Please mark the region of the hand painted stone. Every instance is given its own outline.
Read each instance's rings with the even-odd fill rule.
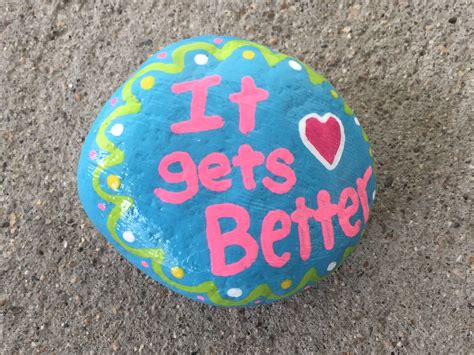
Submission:
[[[78,188],[85,210],[100,232],[133,264],[154,279],[183,295],[213,305],[238,306],[268,303],[291,295],[319,281],[340,265],[356,245],[367,222],[375,194],[374,164],[368,139],[354,114],[328,81],[298,60],[251,42],[228,37],[199,37],[178,42],[167,47],[150,58],[113,95],[103,108],[85,140],[78,168]]]

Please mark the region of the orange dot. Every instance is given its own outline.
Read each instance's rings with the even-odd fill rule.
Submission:
[[[119,189],[121,185],[121,178],[115,175],[109,175],[107,178],[107,184],[111,189],[115,190]]]
[[[250,60],[254,58],[255,54],[254,52],[249,50],[245,50],[242,54],[243,58]]]
[[[172,268],[171,269],[171,274],[176,278],[180,279],[184,277],[184,270],[182,268],[178,267],[174,267]]]
[[[280,288],[286,289],[290,288],[292,284],[292,281],[289,279],[285,279],[285,280],[281,282],[280,286],[282,287]]]
[[[332,96],[336,99],[338,98],[338,95],[336,91],[332,89],[331,88],[330,92]]]

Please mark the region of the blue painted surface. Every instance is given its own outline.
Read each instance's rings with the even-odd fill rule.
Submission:
[[[342,97],[335,99],[329,91],[334,88],[327,82],[317,86],[311,83],[305,70],[295,71],[288,63],[291,58],[285,59],[274,67],[270,67],[256,49],[244,47],[236,50],[227,60],[221,62],[210,55],[207,65],[198,65],[193,61],[196,54],[205,52],[198,50],[187,53],[185,60],[185,70],[177,75],[155,71],[145,74],[155,78],[155,86],[146,92],[139,87],[140,78],[133,84],[132,91],[142,104],[141,112],[116,119],[109,127],[107,137],[125,153],[123,164],[108,169],[101,177],[101,187],[109,192],[133,197],[135,205],[122,217],[117,226],[119,237],[125,231],[132,231],[136,239],[131,246],[144,248],[159,247],[165,251],[164,271],[172,278],[169,268],[179,266],[185,270],[185,277],[179,281],[190,286],[211,279],[217,284],[224,298],[229,288],[241,288],[243,298],[259,284],[268,283],[276,294],[288,292],[280,287],[282,280],[289,278],[296,284],[310,267],[314,266],[320,276],[326,276],[328,265],[334,261],[339,262],[346,247],[356,245],[361,237],[347,238],[334,217],[335,247],[329,251],[324,249],[320,223],[310,222],[312,249],[311,258],[304,262],[300,259],[297,225],[293,222],[290,236],[274,244],[277,255],[289,250],[292,254],[290,261],[282,268],[272,268],[265,262],[260,248],[258,259],[250,268],[235,276],[217,277],[210,273],[210,259],[205,230],[205,208],[209,205],[228,202],[243,206],[248,210],[252,221],[249,233],[258,241],[264,216],[272,209],[281,209],[290,214],[294,211],[296,197],[305,197],[307,207],[316,209],[316,194],[322,189],[328,190],[335,204],[343,188],[350,186],[356,188],[355,182],[373,162],[369,154],[369,144],[362,138],[362,128],[355,123],[354,117],[344,113]],[[226,178],[232,178],[232,188],[220,193],[207,190],[200,183],[198,195],[179,206],[163,202],[152,193],[157,186],[172,191],[181,191],[185,184],[168,184],[158,174],[158,164],[164,156],[175,151],[187,151],[197,165],[208,154],[216,151],[224,153],[230,159],[237,154],[237,148],[243,144],[248,144],[266,156],[276,148],[287,148],[296,157],[292,166],[297,178],[295,186],[285,195],[277,195],[267,190],[262,183],[263,176],[272,176],[263,165],[255,168],[256,189],[249,191],[243,187],[240,169],[234,168]],[[122,85],[112,96],[119,99],[113,107],[109,99],[95,121],[84,143],[78,169],[78,190],[85,210],[96,227],[128,260],[155,279],[160,280],[152,270],[141,266],[142,259],[128,253],[115,242],[106,227],[106,219],[110,209],[110,203],[104,212],[96,207],[102,201],[92,188],[92,172],[105,153],[97,146],[96,137],[99,126],[111,111],[123,103],[121,96]],[[298,129],[299,120],[311,112],[322,116],[329,111],[341,119],[345,132],[345,146],[340,162],[334,170],[328,171],[302,143]],[[222,76],[222,83],[209,89],[206,114],[223,116],[225,123],[222,129],[190,134],[171,134],[170,125],[189,118],[191,93],[173,94],[170,87],[175,83],[198,79],[213,74]],[[240,84],[242,76],[251,76],[257,86],[269,91],[269,98],[257,104],[255,130],[248,135],[240,134],[238,106],[228,100],[229,94],[241,91]],[[215,37],[200,37],[181,41],[163,49],[168,55],[163,60],[153,56],[143,64],[142,68],[153,62],[172,62],[171,53],[177,46],[196,41],[212,42]],[[123,181],[118,192],[108,189],[105,179],[108,174],[119,175]],[[243,255],[240,247],[226,249],[227,261],[237,260]],[[118,123],[124,124],[124,132],[118,137],[112,136],[109,128]],[[375,185],[375,177],[373,173],[367,189],[370,206]],[[242,59],[242,51],[252,49],[256,55],[252,60]],[[352,220],[360,219],[363,225],[362,211],[361,207]],[[97,159],[91,160],[88,153],[92,150],[97,150]],[[224,230],[233,228],[230,220],[222,224]],[[177,291],[195,299],[196,295]],[[222,46],[232,38],[220,37],[224,39]]]

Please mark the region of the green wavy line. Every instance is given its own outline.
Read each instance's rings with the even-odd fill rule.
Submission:
[[[154,264],[153,269],[163,280],[169,284],[186,292],[199,293],[205,293],[212,302],[224,306],[236,306],[250,303],[261,297],[271,300],[279,300],[293,295],[310,282],[318,282],[324,279],[324,277],[319,276],[315,268],[313,267],[308,270],[295,288],[288,292],[280,295],[274,294],[268,284],[262,284],[253,289],[251,293],[245,298],[239,301],[235,301],[228,299],[223,299],[220,295],[216,286],[212,281],[208,281],[195,286],[188,286],[180,284],[169,278],[163,273],[161,264]],[[342,259],[338,266],[345,260],[354,249],[354,247],[347,247],[344,252]]]
[[[206,294],[211,301],[218,305],[231,306],[243,305],[262,297],[272,300],[282,299],[297,292],[309,282],[319,282],[322,278],[317,273],[314,267],[309,269],[294,289],[282,295],[276,295],[266,283],[258,286],[244,299],[238,301],[224,298],[220,295],[217,287],[214,282],[208,281],[192,286],[181,284],[167,277],[162,268],[164,253],[162,249],[156,248],[134,248],[124,243],[118,235],[115,228],[119,219],[135,203],[131,197],[109,194],[102,189],[99,182],[101,173],[106,169],[122,163],[124,159],[124,153],[107,139],[105,132],[112,121],[123,116],[138,113],[141,109],[141,104],[132,92],[132,84],[141,76],[152,71],[159,71],[171,74],[181,73],[185,67],[184,62],[186,53],[195,50],[203,50],[214,56],[217,60],[222,61],[229,57],[236,50],[242,47],[252,47],[259,50],[269,66],[274,66],[290,56],[279,53],[274,53],[266,47],[251,42],[239,40],[233,40],[226,43],[221,49],[207,42],[198,42],[184,45],[174,50],[172,54],[172,63],[152,63],[135,73],[126,83],[122,91],[122,97],[126,104],[116,108],[104,121],[99,128],[96,139],[99,148],[111,154],[99,162],[93,173],[92,184],[95,191],[102,199],[114,205],[107,219],[107,227],[113,238],[124,250],[138,257],[150,259],[153,271],[166,283],[185,292]],[[315,85],[319,85],[327,80],[308,66],[302,63],[308,75],[309,80]],[[341,262],[346,258],[353,248],[349,246],[345,251]],[[344,110],[351,116],[352,111],[344,101]]]

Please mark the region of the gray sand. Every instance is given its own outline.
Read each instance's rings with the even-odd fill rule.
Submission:
[[[0,1],[1,81],[1,158],[0,197],[1,233],[1,352],[124,352],[141,351],[289,353],[313,351],[467,352],[472,345],[473,271],[474,256],[470,220],[471,208],[473,99],[472,50],[474,7],[471,1],[368,1],[356,6],[345,0],[313,5],[308,1],[256,1],[252,4],[239,1],[98,1],[97,6],[70,1]],[[112,93],[147,57],[170,42],[199,34],[226,34],[257,41],[305,61],[326,76],[339,89],[359,117],[373,144],[378,166],[378,198],[364,239],[345,265],[316,288],[274,305],[249,309],[221,309],[202,305],[170,292],[135,269],[100,237],[82,210],[76,192],[75,174],[82,141],[99,110]]]

